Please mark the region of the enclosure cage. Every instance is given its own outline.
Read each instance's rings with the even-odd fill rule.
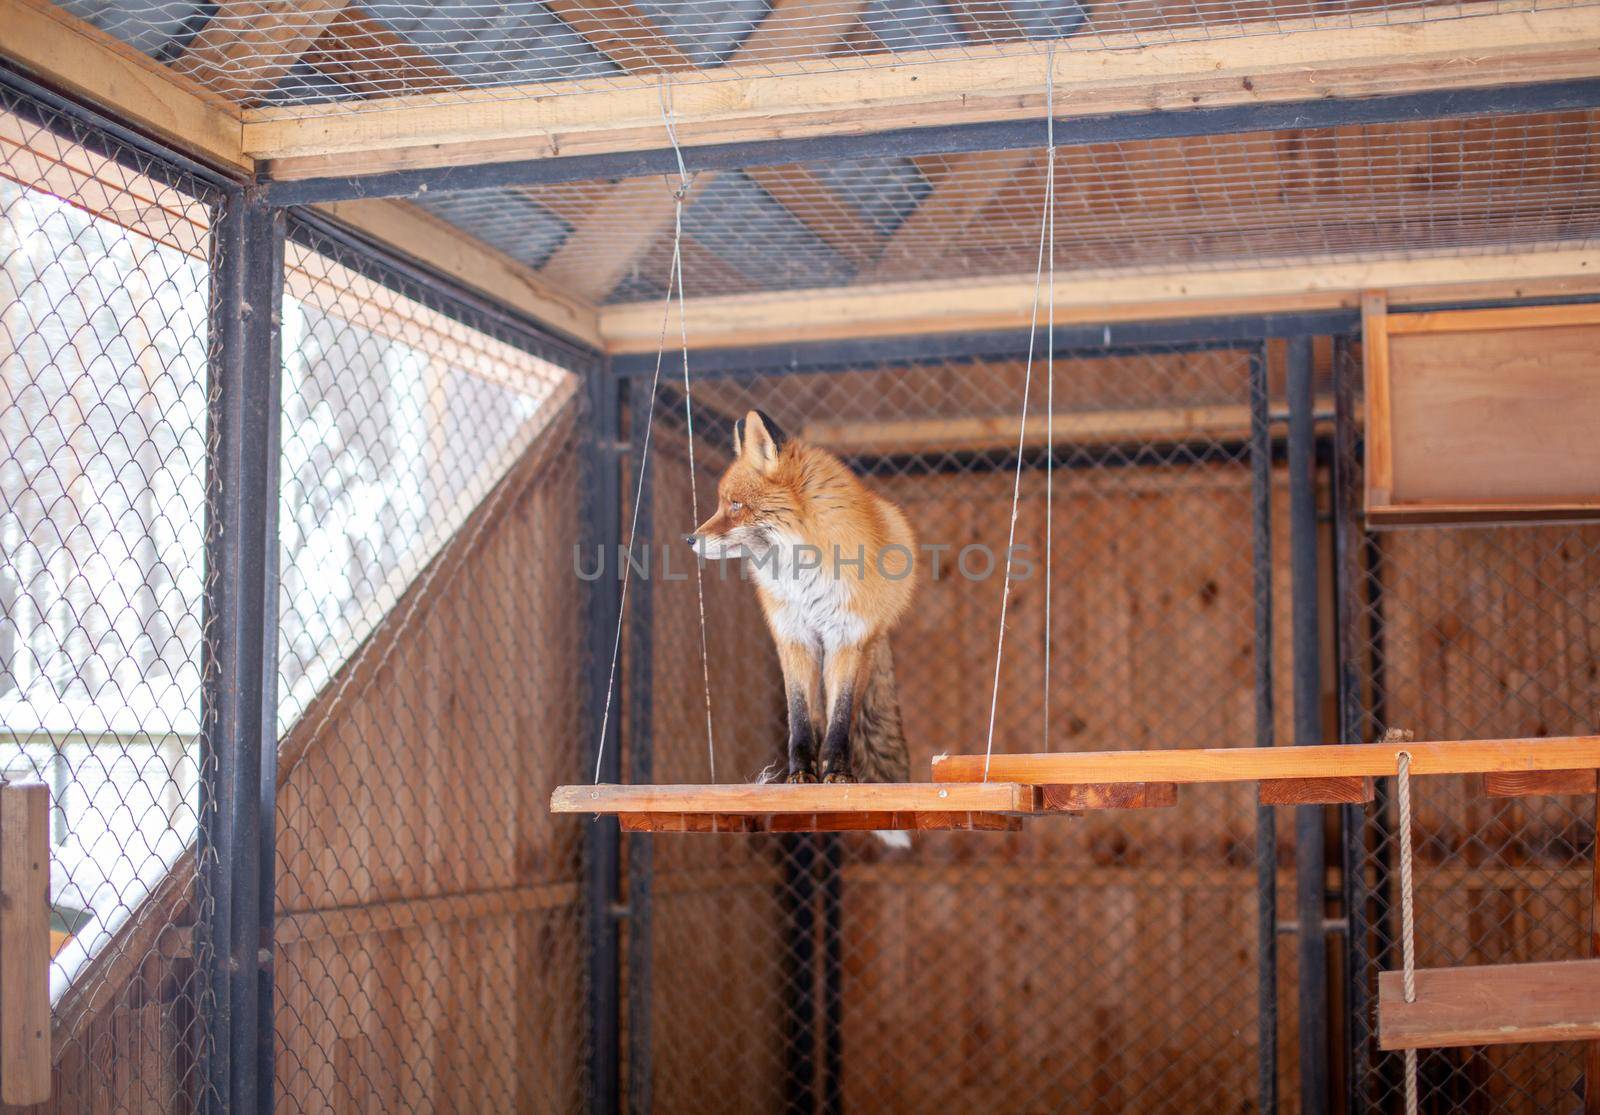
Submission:
[[[1600,527],[1584,521],[1435,523],[1383,530],[1365,514],[1368,356],[1360,293],[1388,291],[1388,313],[1599,303],[1598,10],[1581,4],[710,3],[0,4],[0,438],[0,776],[50,785],[52,1095],[38,1111],[1400,1112],[1404,1062],[1375,1041],[1376,976],[1400,965],[1399,821],[1392,778],[1365,804],[1272,810],[1248,783],[1185,787],[1176,807],[1034,820],[1018,832],[916,832],[907,851],[865,832],[647,835],[548,810],[561,784],[750,782],[780,757],[788,719],[779,664],[752,587],[733,563],[694,564],[680,539],[704,514],[748,410],[829,451],[905,511],[922,546],[918,602],[891,638],[914,780],[940,751],[1102,751],[1374,741],[1394,727],[1451,740],[1600,734]],[[1419,961],[1441,967],[1596,956],[1595,795],[1487,797],[1464,775],[1428,781],[1415,805]],[[1422,1111],[1600,1111],[1600,1042],[1429,1050],[1420,1059]],[[848,91],[902,74],[960,102],[974,82],[1010,108],[989,115]],[[1242,81],[1174,76],[1193,54],[1283,60]]]

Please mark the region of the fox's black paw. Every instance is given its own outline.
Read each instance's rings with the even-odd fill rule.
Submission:
[[[810,771],[801,770],[789,773],[786,780],[790,784],[812,784],[817,782],[816,776]]]
[[[855,783],[857,780],[850,771],[835,771],[826,772],[821,779],[825,783]]]

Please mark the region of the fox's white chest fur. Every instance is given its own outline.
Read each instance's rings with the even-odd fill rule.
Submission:
[[[860,575],[853,565],[835,563],[832,556],[804,546],[796,539],[780,535],[771,551],[753,563],[759,583],[767,590],[773,606],[769,615],[776,635],[782,639],[828,649],[859,643],[867,634],[867,625],[852,608],[849,579]]]

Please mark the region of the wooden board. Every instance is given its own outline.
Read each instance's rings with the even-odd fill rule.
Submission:
[[[1279,747],[1026,754],[995,754],[989,764],[989,778],[1031,785],[1084,782],[1161,781],[1179,783],[1214,783],[1279,779],[1395,775],[1398,752],[1411,754],[1411,772],[1416,775],[1460,774],[1505,771],[1544,771],[1600,766],[1600,736]],[[935,756],[932,766],[935,782],[979,782],[984,776],[984,754]]]
[[[48,1100],[51,1090],[51,1024],[49,991],[50,935],[48,789],[43,783],[0,783],[0,1103],[31,1104]]]
[[[1569,1041],[1600,1038],[1600,959],[1419,970],[1416,974],[1416,1001],[1404,1002],[1402,972],[1388,971],[1379,974],[1379,1047],[1386,1050]]]
[[[1057,275],[1051,314],[1058,325],[1263,312],[1355,308],[1363,291],[1379,286],[1388,292],[1389,305],[1472,297],[1509,297],[1531,289],[1586,293],[1595,289],[1600,253],[1589,249],[1564,249],[1475,257],[1439,253],[1386,261],[1329,255],[1294,266],[1118,270],[1088,278]],[[689,299],[685,314],[691,347],[722,347],[813,340],[1028,327],[1037,287],[1032,272],[948,282],[908,282]],[[662,305],[656,302],[611,304],[600,309],[600,331],[607,351],[618,353],[656,352],[662,328]],[[677,303],[669,311],[669,334],[678,334]]]
[[[603,785],[558,787],[551,796],[552,813],[764,815],[787,814],[1033,812],[1034,796],[1031,788],[999,781],[954,787],[929,783],[891,784],[869,783],[845,784]]]
[[[1176,785],[1169,783],[1131,782],[1133,783],[1045,785],[1041,786],[1041,810],[1048,812],[1077,812],[1097,810],[1144,809],[1176,807],[1177,802]]]
[[[623,832],[651,833],[780,833],[896,830],[909,831],[1016,831],[1021,829],[1021,817],[1014,814],[975,812],[904,812],[869,811],[842,813],[791,813],[764,815],[709,813],[665,813],[619,814],[620,827]]]
[[[1269,805],[1359,804],[1372,801],[1375,795],[1373,779],[1369,776],[1335,776],[1306,778],[1261,780],[1259,791],[1260,804]]]
[[[1403,315],[1387,314],[1369,300],[1364,319],[1367,409],[1367,516],[1374,525],[1600,518],[1600,398],[1600,376],[1592,356],[1600,341],[1600,312],[1593,306],[1538,307]]]
[[[948,123],[1038,118],[1052,77],[1057,101],[1082,115],[1304,100],[1334,89],[1349,96],[1577,78],[1596,74],[1600,19],[1582,6],[1504,13],[1489,2],[1464,5],[1473,18],[1332,26],[1318,16],[1244,24],[1230,37],[1156,43],[1140,32],[1099,34],[1096,50],[1022,51],[1003,45],[859,57],[849,68],[830,58],[780,62],[769,59],[721,68],[715,81],[680,82],[674,89],[675,133],[684,146],[841,134]],[[660,147],[664,141],[658,75],[642,73],[594,79],[376,98],[364,102],[251,109],[244,116],[243,146],[281,178],[452,164],[467,150],[479,162]]]
[[[1593,795],[1596,791],[1596,771],[1588,769],[1573,770],[1556,770],[1533,772],[1509,772],[1487,773],[1483,775],[1483,791],[1489,797],[1515,797],[1541,795]]]

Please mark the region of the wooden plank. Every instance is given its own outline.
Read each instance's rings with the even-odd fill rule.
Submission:
[[[1387,302],[1382,294],[1368,292],[1362,297],[1365,427],[1365,497],[1367,510],[1390,503],[1393,483],[1393,461],[1391,443],[1391,415]]]
[[[43,1102],[50,1097],[52,1064],[49,983],[50,948],[49,843],[49,793],[43,783],[0,783],[0,1103],[24,1105]]]
[[[1389,336],[1420,334],[1510,330],[1575,325],[1600,325],[1600,304],[1580,303],[1545,306],[1513,307],[1457,311],[1427,311],[1389,316],[1386,321],[1386,329]]]
[[[1169,782],[1133,782],[1129,783],[1041,785],[1041,810],[1047,812],[1141,809],[1174,807],[1177,803],[1177,786]]]
[[[1600,425],[1600,376],[1595,371],[1593,353],[1600,340],[1600,325],[1562,324],[1537,328],[1432,332],[1390,336],[1387,350],[1390,480],[1386,494],[1374,481],[1371,505],[1436,510],[1438,505],[1549,509],[1563,515],[1600,507],[1600,441],[1593,434]]]
[[[682,813],[651,813],[647,814],[623,814],[619,817],[623,832],[660,833],[740,833],[763,831],[762,819],[744,815],[714,813],[706,814]]]
[[[191,154],[222,167],[254,172],[254,163],[241,149],[241,122],[235,111],[221,98],[106,33],[42,0],[0,0],[0,54],[101,106],[130,123],[149,130]]]
[[[953,157],[931,191],[899,226],[883,248],[875,267],[862,277],[868,282],[885,282],[924,272],[930,260],[944,251],[1014,177],[1039,156],[1031,149],[993,152],[977,152]]]
[[[1554,523],[1591,521],[1600,516],[1600,501],[1581,503],[1566,503],[1558,502],[1532,506],[1491,501],[1476,503],[1429,502],[1412,504],[1398,503],[1371,507],[1366,511],[1367,525],[1371,528],[1451,524],[1501,525],[1523,523]]]
[[[1485,256],[1434,255],[1395,260],[1362,260],[1334,255],[1295,266],[1112,272],[1089,278],[1057,273],[1052,316],[1058,325],[1357,307],[1362,291],[1383,288],[1391,304],[1462,297],[1521,296],[1536,285],[1541,289],[1594,290],[1600,270],[1600,252],[1588,249],[1564,249]],[[1028,327],[1036,288],[1034,274],[962,280],[889,284],[690,299],[686,310],[690,344],[698,348]],[[600,310],[600,331],[608,350],[615,353],[655,352],[661,332],[662,306],[655,302],[609,305]],[[672,307],[669,330],[677,335],[677,306]]]
[[[1596,795],[1594,817],[1596,838],[1591,849],[1590,878],[1590,911],[1589,958],[1600,963],[1600,795]],[[1587,1043],[1584,1049],[1584,1115],[1600,1115],[1600,1041]]]
[[[684,146],[851,133],[935,124],[1038,118],[1053,61],[1056,100],[1083,115],[1288,101],[1328,95],[1357,96],[1589,77],[1600,71],[1600,16],[1579,5],[1500,13],[1491,1],[1463,5],[1460,18],[1333,27],[1315,17],[1244,24],[1230,37],[1154,44],[1138,32],[1099,35],[1096,50],[1019,51],[1004,44],[859,58],[846,68],[827,58],[780,62],[749,52],[710,81],[679,83],[673,94],[678,139]],[[258,108],[244,114],[244,150],[262,160],[345,154],[344,173],[366,173],[364,153],[406,147],[409,166],[443,165],[450,145],[527,139],[527,150],[505,143],[499,157],[631,150],[661,145],[660,83],[652,73],[633,76],[382,98],[353,112],[350,105]],[[275,177],[296,177],[294,164],[274,163]],[[791,36],[807,23],[790,20],[782,30]]]
[[[1052,428],[1057,444],[1103,444],[1131,440],[1223,440],[1247,438],[1250,432],[1250,411],[1247,405],[1215,404],[1179,407],[1092,410],[1058,413],[1052,421],[1045,415],[1029,416],[1020,434],[1023,445],[1043,446]],[[932,418],[873,421],[823,421],[808,423],[799,434],[809,443],[847,454],[866,451],[933,452],[1015,448],[1019,439],[1016,415],[995,415],[949,419]],[[1332,413],[1332,396],[1319,396],[1314,407],[1320,413]]]
[[[401,201],[371,200],[335,203],[320,207],[340,222],[389,245],[419,261],[560,332],[594,347],[600,344],[597,307],[542,278],[539,273],[413,205]]]
[[[809,167],[797,164],[778,166],[750,167],[743,172],[795,216],[810,230],[855,267],[866,267],[876,258],[885,240],[883,234],[853,205],[844,200],[821,180]]]
[[[541,271],[548,279],[596,301],[603,300],[672,225],[676,207],[673,184],[658,176],[620,181],[551,256]],[[798,21],[791,18],[795,10],[805,8],[810,0],[775,0],[764,19],[735,53],[733,64],[771,51],[777,35],[799,53],[809,53],[837,42],[840,21],[854,22],[865,2],[848,4],[829,19]],[[686,66],[687,60],[643,14],[629,8],[632,14],[621,20],[632,30],[618,38],[615,32],[601,39],[619,49],[613,60],[626,69]],[[557,14],[571,22],[616,24],[620,16],[610,8],[605,18],[582,14],[586,6],[577,0],[564,0],[565,15],[558,7]],[[695,177],[687,202],[708,187],[717,175],[703,172]],[[660,124],[663,108],[658,87],[656,123]],[[676,119],[678,93],[675,88],[670,105]],[[651,28],[651,34],[641,39],[640,23]],[[774,174],[768,173],[764,184],[772,185]],[[797,39],[797,22],[806,35]]]
[[[1338,776],[1307,778],[1262,780],[1259,786],[1259,801],[1265,805],[1299,805],[1360,804],[1374,800],[1375,792],[1373,778],[1369,776]]]
[[[1417,970],[1415,1002],[1405,1003],[1401,971],[1379,973],[1378,1039],[1380,1048],[1388,1050],[1571,1041],[1600,1038],[1600,959]]]
[[[1483,792],[1490,797],[1515,797],[1539,795],[1590,795],[1596,793],[1596,771],[1592,769],[1575,769],[1532,772],[1496,772],[1483,774]]]
[[[175,67],[210,90],[239,101],[254,101],[272,89],[317,39],[337,15],[347,7],[350,0],[222,0],[208,22],[185,49]]]
[[[627,785],[561,786],[552,793],[551,808],[554,813],[634,814],[659,813],[756,814],[887,812],[1032,812],[1032,789],[996,781],[958,787],[924,783],[653,785]]]
[[[1587,736],[1456,741],[1432,741],[1263,748],[1235,748],[992,755],[988,776],[995,781],[1036,785],[1144,781],[1184,783],[1217,783],[1274,779],[1394,775],[1397,771],[1397,753],[1409,751],[1413,775],[1463,774],[1508,771],[1541,771],[1600,766],[1600,736]],[[932,767],[935,782],[981,784],[986,758],[983,754],[934,756]]]

